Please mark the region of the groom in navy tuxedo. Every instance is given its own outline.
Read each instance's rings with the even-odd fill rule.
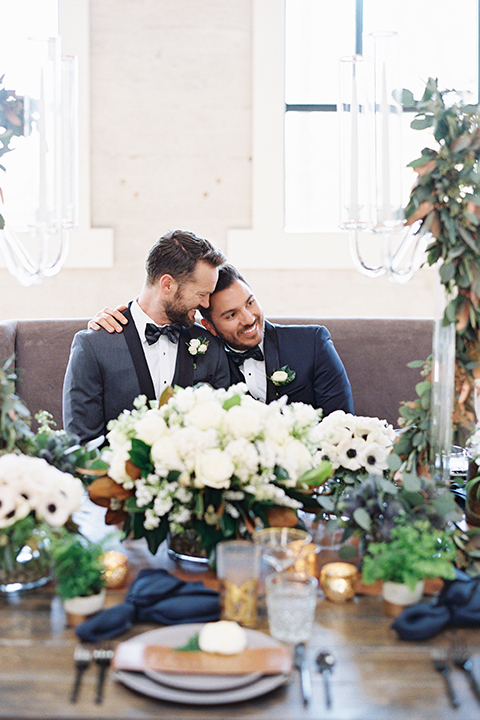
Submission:
[[[211,335],[220,337],[224,342],[230,366],[231,383],[246,382],[251,395],[267,404],[283,395],[288,395],[288,402],[302,402],[322,409],[324,416],[338,409],[353,413],[352,391],[345,369],[336,351],[328,331],[325,327],[314,325],[285,325],[273,324],[265,320],[263,312],[249,285],[232,265],[223,265],[219,270],[218,282],[210,298],[210,306],[202,305],[199,309],[203,317],[202,322]],[[103,327],[112,333],[126,328],[121,306],[114,311],[107,308],[90,321],[89,327],[96,329]],[[282,375],[274,374],[286,366],[288,370]]]
[[[322,409],[324,416],[338,409],[353,413],[353,404],[351,388],[345,369],[336,351],[328,331],[325,327],[314,325],[285,325],[273,324],[265,320],[263,312],[249,285],[232,265],[224,265],[219,271],[219,277],[215,290],[210,297],[210,304],[199,309],[203,316],[202,322],[212,335],[221,337],[225,344],[233,382],[245,381],[251,394],[258,399],[268,403],[284,395],[288,395],[288,402],[302,402]],[[281,375],[276,372],[286,367]]]
[[[172,385],[189,386],[204,381],[215,387],[228,387],[230,383],[229,365],[221,341],[205,332],[201,326],[193,324],[198,307],[207,307],[218,278],[219,267],[225,262],[225,257],[206,240],[199,238],[192,233],[177,230],[166,234],[152,247],[146,261],[146,278],[139,296],[129,304],[123,315],[127,323],[122,334],[84,330],[75,335],[65,376],[63,392],[64,429],[78,434],[82,443],[105,434],[109,420],[116,418],[126,409],[133,409],[133,400],[142,393],[150,400],[158,398],[166,387]],[[207,336],[208,345],[204,354],[191,355],[191,340]]]

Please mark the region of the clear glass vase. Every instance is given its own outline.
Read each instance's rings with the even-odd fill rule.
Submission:
[[[19,592],[37,588],[47,583],[52,577],[50,556],[48,548],[49,541],[41,530],[34,529],[26,542],[15,542],[14,538],[6,531],[0,531],[0,592],[4,593]]]
[[[456,347],[456,336],[455,323],[444,324],[444,314],[446,305],[453,298],[437,280],[435,303],[435,320],[433,342],[432,385],[430,429],[430,463],[431,473],[437,484],[448,485],[450,478],[450,458],[452,450],[453,436],[453,424],[452,419],[454,404],[454,390]]]

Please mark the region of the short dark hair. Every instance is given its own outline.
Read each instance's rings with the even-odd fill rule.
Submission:
[[[210,297],[221,291],[226,289],[236,282],[243,282],[250,288],[249,284],[234,266],[227,263],[220,267],[216,286]],[[203,317],[211,322],[211,318],[210,307],[205,308],[202,305],[199,310]]]
[[[193,275],[198,261],[204,261],[214,267],[219,267],[226,262],[226,258],[221,251],[217,250],[208,240],[197,237],[194,233],[188,231],[177,230],[168,232],[160,238],[150,250],[146,262],[147,284],[152,285],[160,277],[165,274],[170,274],[176,280],[181,283]]]

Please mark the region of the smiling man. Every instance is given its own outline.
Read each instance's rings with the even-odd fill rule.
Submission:
[[[232,265],[224,265],[219,271],[219,278],[214,292],[210,297],[210,305],[200,308],[204,326],[211,334],[221,337],[225,343],[233,381],[245,381],[254,397],[267,403],[286,394],[289,402],[303,402],[322,409],[324,416],[338,409],[353,413],[353,403],[350,383],[327,328],[315,325],[285,325],[273,324],[265,320],[263,312],[249,285]]]
[[[199,238],[192,233],[177,230],[166,234],[151,248],[146,263],[146,277],[140,295],[129,304],[122,317],[127,323],[122,335],[87,330],[77,333],[73,342],[65,377],[63,393],[64,428],[79,435],[82,443],[105,434],[108,421],[118,417],[124,409],[131,409],[135,398],[142,393],[149,399],[158,398],[164,389],[170,385],[188,386],[205,381],[215,387],[228,387],[231,379],[222,341],[211,336],[205,354],[194,357],[189,351],[191,341],[206,335],[203,328],[194,324],[197,308],[209,306],[209,298],[217,283],[219,268],[226,258],[206,240]]]
[[[232,265],[224,265],[219,270],[218,282],[210,298],[210,306],[202,305],[199,309],[203,317],[202,323],[211,335],[219,337],[224,341],[231,372],[231,382],[246,382],[251,396],[268,403],[284,395],[288,395],[288,402],[303,402],[322,409],[324,416],[338,409],[353,413],[353,404],[351,388],[345,369],[336,351],[328,331],[325,327],[314,325],[285,325],[273,324],[265,320],[263,312],[249,285]],[[88,323],[93,330],[102,326],[110,332],[121,332],[126,319],[119,311],[122,306],[114,311],[107,308]]]

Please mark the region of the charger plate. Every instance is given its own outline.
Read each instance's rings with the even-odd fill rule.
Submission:
[[[192,704],[227,703],[240,701],[256,697],[272,690],[286,682],[289,674],[262,675],[261,668],[256,672],[240,675],[208,675],[169,673],[156,671],[145,667],[143,661],[143,651],[146,646],[156,644],[169,647],[181,647],[204,626],[200,623],[162,627],[143,633],[118,645],[114,661],[117,679],[130,688],[147,695],[161,699]],[[254,630],[246,629],[247,639],[247,647],[277,647],[284,652],[286,648],[268,635]],[[219,663],[223,662],[220,654]]]
[[[286,683],[289,677],[288,675],[277,675],[263,676],[247,685],[233,689],[221,691],[193,691],[177,689],[157,682],[140,672],[118,670],[115,675],[116,679],[131,689],[142,694],[153,698],[185,704],[204,705],[224,704],[240,702],[261,696],[277,688]]]

